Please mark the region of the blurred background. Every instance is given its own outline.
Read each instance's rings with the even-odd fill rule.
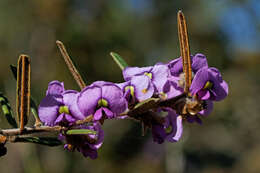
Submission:
[[[210,66],[217,67],[222,73],[223,79],[229,83],[229,95],[224,101],[215,103],[214,110],[211,115],[203,120],[203,125],[185,123],[184,133],[179,143],[165,143],[161,145],[153,143],[150,132],[142,138],[140,125],[131,121],[113,120],[104,123],[105,137],[104,144],[99,151],[99,158],[95,160],[87,159],[77,152],[73,153],[65,152],[62,146],[50,148],[33,144],[7,144],[8,154],[0,159],[1,172],[16,173],[92,172],[99,173],[103,172],[150,173],[166,172],[187,173],[260,173],[260,105],[260,99],[259,95],[260,87],[260,0],[192,0],[188,1],[178,0],[94,0],[29,0],[25,1],[9,0],[0,0],[0,89],[9,99],[14,110],[16,84],[9,68],[9,64],[16,64],[19,55],[23,53],[30,55],[32,66],[32,94],[39,103],[44,96],[48,83],[53,80],[64,81],[66,89],[79,89],[68,70],[56,46],[55,41],[60,40],[64,42],[68,51],[84,79],[89,84],[97,80],[103,80],[117,82],[123,81],[121,72],[108,53],[112,51],[119,53],[131,66],[148,66],[160,61],[165,63],[180,56],[178,41],[176,17],[177,11],[181,9],[186,16],[191,50],[192,54],[201,53],[206,54]],[[1,112],[0,128],[10,128]]]

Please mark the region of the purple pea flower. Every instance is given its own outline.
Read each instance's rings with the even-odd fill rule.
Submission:
[[[101,120],[107,118],[109,119],[114,118],[127,109],[127,102],[120,88],[116,85],[114,83],[101,81],[97,81],[92,84],[81,91],[77,101],[80,110],[85,116],[92,115],[95,117],[92,119],[96,121]]]
[[[178,58],[169,62],[168,65],[168,66],[170,70],[171,77],[168,79],[170,80],[173,87],[177,90],[179,90],[179,93],[182,93],[183,91],[185,81],[185,77],[183,71],[183,70],[182,57]],[[205,55],[199,53],[194,56],[191,56],[191,66],[193,74],[193,75],[197,73],[198,70],[204,67],[208,67],[208,65],[207,60]]]
[[[218,69],[212,67],[210,68],[205,67],[201,69],[195,74],[195,75],[191,85],[190,90],[192,95],[197,95],[200,100],[206,100],[219,101],[224,99],[228,94],[228,87],[227,83],[223,80],[219,71],[218,70]]]
[[[42,122],[46,125],[51,126],[57,125],[68,126],[72,124],[77,120],[84,119],[84,115],[80,112],[77,106],[76,101],[79,94],[77,91],[71,90],[66,90],[65,91],[63,82],[55,81],[53,81],[49,83],[47,93],[46,91],[46,96],[41,102],[38,109],[39,117]]]
[[[160,144],[164,142],[164,140],[167,140],[169,142],[177,142],[180,138],[182,134],[183,129],[182,124],[182,118],[179,114],[178,116],[175,111],[169,108],[168,108],[165,110],[169,113],[168,114],[165,118],[165,120],[163,124],[152,124],[152,132],[153,140],[158,143]]]
[[[128,92],[139,101],[142,101],[152,97],[156,92],[157,94],[164,90],[163,89],[163,88],[167,81],[168,80],[169,70],[168,66],[161,63],[159,63],[154,66],[146,67],[138,68],[140,67],[129,67],[125,68],[123,72],[123,76],[125,80],[128,82],[122,84],[121,89],[122,87],[125,92]]]
[[[96,159],[98,155],[98,154],[97,150],[102,146],[104,138],[104,133],[99,122],[95,122],[91,125],[87,125],[89,126],[83,125],[76,127],[79,129],[87,129],[91,130],[96,131],[96,134],[86,135],[67,135],[61,134],[59,138],[61,140],[66,140],[66,145],[65,143],[64,148],[70,151],[74,151],[75,149],[80,152],[86,157],[90,157],[92,159]]]
[[[189,115],[185,116],[185,120],[186,118],[187,122],[192,123],[197,122],[195,123],[202,124],[202,121],[200,117],[199,116],[205,117],[209,115],[212,112],[213,108],[213,102],[209,100],[204,100],[205,108],[206,109],[204,109],[197,114],[195,115]]]

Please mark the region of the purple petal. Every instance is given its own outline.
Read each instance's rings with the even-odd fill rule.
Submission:
[[[93,124],[94,129],[97,133],[97,140],[95,144],[89,144],[89,145],[92,149],[96,149],[96,150],[100,148],[103,143],[104,139],[104,131],[103,131],[99,122],[97,122]]]
[[[73,124],[76,120],[75,118],[68,114],[63,113],[61,114],[57,117],[57,118],[54,123],[56,125],[62,124],[65,125],[63,124],[69,125]]]
[[[170,70],[171,74],[171,75],[175,76],[179,76],[182,71],[183,73],[182,58],[180,57],[176,59],[175,59],[168,63],[168,66]]]
[[[102,109],[103,108],[99,108],[94,114],[94,116],[93,120],[96,121],[100,120],[101,119],[103,114]]]
[[[157,90],[157,91],[161,92],[162,91],[164,86],[167,81],[168,77],[169,69],[167,65],[155,65],[151,72],[152,74],[152,81],[155,86]]]
[[[38,112],[40,120],[46,125],[51,126],[53,126],[56,119],[59,113],[59,106],[63,105],[62,104],[55,96],[51,95],[47,95],[41,102],[38,109]]]
[[[199,90],[197,94],[199,98],[199,99],[204,100],[208,100],[209,99],[211,95],[210,96],[210,91],[208,90],[200,90],[200,92]]]
[[[178,141],[179,141],[180,137],[181,139],[183,129],[182,124],[182,118],[179,114],[179,116],[177,116],[177,120],[175,121],[177,121],[176,126],[175,136],[173,136],[173,140]]]
[[[97,151],[92,149],[88,147],[83,147],[85,148],[80,148],[79,151],[85,156],[83,157],[88,157],[88,155],[91,159],[95,159],[99,156],[98,155]]]
[[[81,91],[79,97],[78,95],[77,103],[80,111],[82,112],[85,117],[90,115],[94,113],[98,103],[98,99],[99,101],[101,98],[101,88],[96,86],[89,86],[91,87],[87,87]]]
[[[114,85],[114,83],[105,81],[97,81],[93,82],[90,86],[96,86],[101,87],[108,84],[113,85]]]
[[[168,99],[181,95],[183,92],[183,88],[180,88],[176,82],[168,80],[165,85],[163,89],[163,93],[167,95],[167,99]]]
[[[130,80],[133,76],[144,74],[145,72],[149,72],[151,71],[153,67],[151,66],[147,67],[141,67],[143,68],[135,67],[126,67],[123,71],[123,76],[125,80],[126,81]]]
[[[210,70],[209,72],[209,76],[210,80],[213,84],[213,88],[210,90],[213,92],[215,97],[214,100],[217,101],[223,100],[228,94],[228,87],[227,83],[224,80],[220,81],[217,80]]]
[[[64,105],[68,106],[69,108],[69,110],[73,117],[74,117],[79,120],[81,120],[85,118],[85,117],[81,111],[80,111],[77,103],[77,99],[79,95],[79,92],[78,92],[74,90],[66,90],[63,94],[63,101]]]
[[[199,70],[195,75],[190,88],[190,92],[194,95],[200,90],[203,89],[206,82],[209,81],[208,68],[203,68]]]
[[[48,89],[46,93],[46,95],[59,95],[63,93],[65,89],[64,88],[64,84],[63,82],[55,81],[57,80],[53,81],[48,84]]]
[[[165,130],[164,129],[162,125],[158,124],[153,124],[152,127],[152,131],[153,141],[159,143],[157,144],[161,144],[163,143],[166,136]]]
[[[206,103],[206,109],[203,110],[198,113],[203,116],[207,116],[212,112],[213,108],[213,102],[209,100],[207,100]]]
[[[208,67],[208,65],[207,61],[206,56],[200,53],[196,54],[196,55],[192,57],[192,70],[195,74],[199,69],[206,67]]]
[[[114,118],[114,113],[109,110],[109,109],[104,107],[103,109],[102,107],[102,109],[109,120],[110,119]]]
[[[131,79],[131,85],[134,86],[135,90],[135,95],[138,101],[142,101],[148,99],[152,97],[154,93],[154,88],[149,77],[145,75],[140,75],[142,76],[136,76]]]
[[[172,142],[177,142],[180,138],[182,134],[182,117],[177,115],[175,111],[171,109],[166,109],[168,112],[168,114],[166,118],[165,119],[164,128],[172,127],[172,131],[168,134],[167,133],[166,139],[167,141]]]
[[[125,98],[122,96],[124,96],[123,93],[119,87],[114,84],[107,84],[102,87],[102,98],[103,98],[108,101],[108,106],[110,110],[114,113],[119,114],[123,112],[127,109],[127,102]]]

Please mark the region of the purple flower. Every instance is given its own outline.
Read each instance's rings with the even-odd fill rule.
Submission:
[[[152,124],[152,132],[153,140],[158,143],[160,144],[164,142],[164,140],[166,140],[170,142],[177,142],[180,138],[182,134],[183,127],[182,126],[182,118],[179,114],[178,116],[175,111],[169,108],[167,108],[168,115],[165,118],[165,120],[163,124]]]
[[[168,63],[168,66],[170,70],[171,78],[170,76],[170,81],[172,81],[172,83],[177,83],[173,85],[172,86],[177,90],[179,90],[182,94],[185,83],[185,77],[183,71],[183,69],[182,58],[180,57]],[[208,67],[208,65],[206,57],[202,54],[199,53],[194,56],[191,56],[191,61],[192,65],[191,66],[193,74],[193,75],[197,73],[198,70],[204,67]]]
[[[213,108],[213,102],[209,100],[204,100],[204,102],[205,106],[204,104],[205,109],[204,109],[197,114],[195,115],[186,115],[185,118],[187,121],[187,122],[191,123],[196,122],[199,124],[202,124],[202,121],[200,117],[199,116],[207,117],[205,116],[207,116],[212,112]]]
[[[46,91],[46,96],[41,102],[38,109],[39,117],[42,122],[46,125],[50,126],[59,125],[68,126],[72,124],[77,120],[84,119],[84,115],[80,112],[77,106],[76,101],[79,94],[77,91],[71,90],[66,90],[65,91],[63,82],[55,81],[53,81],[49,83],[47,93]]]
[[[140,67],[128,67],[124,69],[123,74],[124,78],[127,82],[122,84],[123,88],[124,91],[132,93],[132,97],[135,96],[138,101],[142,101],[152,97],[154,95],[153,94],[161,92],[168,79],[168,75],[169,71],[168,66],[163,64],[159,63],[161,64],[157,64],[154,66],[138,68]]]
[[[93,120],[100,120],[106,118],[114,118],[127,109],[127,102],[120,88],[111,82],[97,81],[92,84],[81,91],[77,101],[80,110],[85,116],[92,115],[94,116]]]
[[[61,135],[60,138],[62,140],[66,140],[66,145],[65,143],[64,148],[70,151],[74,151],[76,149],[80,152],[86,157],[90,157],[92,159],[96,159],[98,155],[97,150],[102,146],[104,138],[104,133],[99,122],[96,122],[91,125],[87,126],[86,125],[82,125],[77,127],[79,129],[89,129],[97,132],[95,133],[97,134],[85,135]]]
[[[222,100],[227,96],[228,92],[228,87],[227,83],[223,80],[219,71],[215,68],[209,68],[205,67],[201,69],[195,74],[195,75],[191,85],[190,90],[193,95],[197,95],[200,100],[207,100],[218,101]]]

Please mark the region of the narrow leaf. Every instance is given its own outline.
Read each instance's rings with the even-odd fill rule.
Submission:
[[[31,71],[30,64],[30,60],[29,56],[25,55],[20,55],[19,60],[18,58],[17,79],[17,86],[16,97],[17,105],[16,103],[17,109],[17,114],[20,121],[20,130],[22,131],[24,130],[24,126],[27,124],[30,110],[30,75]]]
[[[135,117],[144,113],[148,111],[147,110],[151,109],[155,107],[159,104],[160,98],[151,98],[146,100],[145,100],[141,102],[136,105],[135,106],[132,110],[131,110],[126,114],[129,116]]]
[[[13,113],[8,100],[1,92],[0,95],[0,102],[2,109],[3,113],[5,116],[8,122],[12,127],[17,128],[17,126],[18,128],[17,123],[13,115]]]
[[[65,133],[68,135],[86,135],[91,134],[95,135],[96,133],[97,132],[92,130],[86,129],[71,129],[73,130],[69,130]]]
[[[62,42],[57,40],[56,43],[62,55],[67,66],[74,78],[77,83],[81,89],[81,90],[86,87],[86,85],[83,79],[75,66],[72,61],[72,60],[67,52],[67,51],[63,43]]]
[[[122,70],[124,70],[128,65],[123,58],[116,53],[112,52],[109,54],[111,55],[113,59],[120,68]]]
[[[15,141],[13,142],[23,142],[34,143],[43,145],[52,146],[50,147],[62,145],[62,142],[56,138],[52,137],[16,137]]]
[[[10,68],[15,79],[16,81],[17,79],[17,67],[13,65],[10,65]]]
[[[38,108],[36,102],[31,95],[30,100],[30,105],[31,111],[36,121],[35,124],[36,126],[41,125],[41,122],[39,118],[37,110],[38,110]],[[13,65],[10,65],[10,68],[15,79],[16,81],[17,79],[17,67]]]
[[[184,93],[188,94],[189,90],[191,84],[192,76],[191,62],[190,53],[189,41],[188,38],[186,22],[184,14],[180,11],[179,11],[177,15],[178,29],[178,33],[180,46],[180,50],[182,58],[183,66],[183,71],[185,75],[185,82]]]

